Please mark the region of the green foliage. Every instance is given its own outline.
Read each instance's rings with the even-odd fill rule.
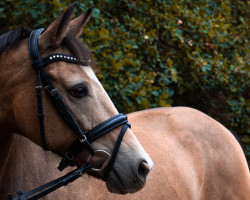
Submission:
[[[94,7],[92,19],[83,32],[83,37],[93,52],[101,72],[98,76],[102,82],[105,88],[120,111],[129,112],[160,106],[183,105],[194,107],[210,115],[238,134],[243,142],[246,155],[250,161],[250,146],[249,117],[250,108],[249,95],[249,45],[248,41],[249,25],[249,2],[245,0],[182,0],[176,1],[164,0],[146,1],[124,0],[90,0],[79,3],[78,15],[89,7]],[[45,27],[69,5],[71,1],[26,0],[22,1],[12,0],[7,0],[0,3],[1,32],[22,25],[27,25],[33,28]]]

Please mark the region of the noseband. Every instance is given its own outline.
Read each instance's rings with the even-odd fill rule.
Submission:
[[[82,166],[78,166],[78,168],[69,173],[64,176],[57,179],[26,193],[22,193],[19,189],[17,192],[18,197],[14,198],[14,200],[33,200],[38,199],[52,192],[62,186],[64,186],[78,178],[84,173],[90,170],[99,172],[104,170],[103,181],[107,180],[109,174],[113,167],[123,137],[128,127],[130,127],[127,118],[124,114],[120,114],[116,115],[96,126],[92,129],[84,133],[81,129],[68,108],[63,101],[59,93],[52,83],[44,68],[47,64],[58,61],[62,61],[85,66],[90,64],[91,60],[85,61],[77,58],[73,56],[59,53],[49,55],[43,58],[40,58],[40,54],[38,42],[39,37],[44,30],[43,28],[32,31],[29,40],[29,52],[32,63],[32,66],[36,73],[36,92],[38,108],[38,115],[40,126],[41,143],[44,149],[48,150],[46,142],[44,123],[44,117],[42,99],[43,98],[42,91],[42,83],[48,95],[58,112],[66,123],[78,137],[73,144],[70,145],[60,163],[58,169],[61,171],[68,166],[77,166],[73,160],[81,151],[87,148],[91,154],[87,160],[89,162],[92,156],[99,154],[105,155],[107,159],[99,170],[92,167],[91,163],[87,163]],[[91,143],[100,137],[118,127],[123,126],[116,142],[112,155],[103,150],[95,150],[91,145]],[[13,199],[10,193],[7,198],[9,200]]]

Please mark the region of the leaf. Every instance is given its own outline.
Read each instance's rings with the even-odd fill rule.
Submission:
[[[110,34],[109,30],[108,30],[104,28],[103,27],[99,33],[100,38],[104,39],[105,38],[109,38]]]

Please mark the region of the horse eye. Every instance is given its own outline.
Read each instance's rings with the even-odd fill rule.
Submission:
[[[87,95],[88,94],[88,90],[84,87],[80,86],[82,87],[73,88],[75,89],[70,90],[71,95],[76,98],[80,98]]]

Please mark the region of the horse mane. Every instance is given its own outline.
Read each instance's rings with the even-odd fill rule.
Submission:
[[[80,59],[85,60],[91,59],[91,66],[94,71],[98,70],[97,69],[97,68],[92,55],[86,46],[81,44],[77,38],[69,31],[66,35],[62,43],[62,45],[67,47],[71,52],[74,56]],[[29,37],[32,31],[33,30],[27,27],[23,26],[22,27],[12,30],[0,36],[0,54],[7,49],[10,48],[14,47],[16,45],[22,40]]]
[[[11,48],[18,44],[20,41],[26,38],[28,38],[32,30],[30,28],[26,27],[23,26],[23,27],[18,28],[10,31],[0,36],[0,56],[2,52],[8,48]]]

